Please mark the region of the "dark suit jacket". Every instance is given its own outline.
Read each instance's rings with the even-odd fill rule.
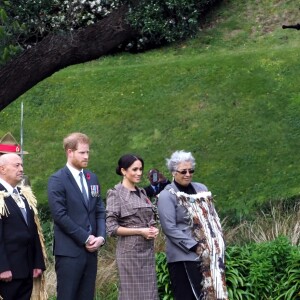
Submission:
[[[87,170],[84,171],[89,191],[89,204],[87,208],[82,193],[76,181],[67,166],[66,166],[50,177],[48,184],[48,199],[51,212],[54,222],[54,255],[59,255],[72,257],[76,257],[83,251],[85,251],[85,243],[89,235],[100,236],[105,237],[106,232],[105,223],[105,208],[100,196],[100,186],[96,175]],[[91,193],[90,191],[98,189],[98,194]]]
[[[164,181],[166,182],[162,182],[158,184],[158,189],[156,190],[155,191],[151,184],[145,187],[144,188],[146,192],[146,193],[149,198],[154,197],[160,193],[167,185],[171,183],[169,180]]]
[[[34,221],[34,212],[29,206],[27,200],[23,197],[26,206],[28,226],[27,225],[19,207],[11,196],[4,199],[9,212],[8,217],[2,216],[0,219],[0,272],[11,270],[12,272],[13,279],[27,278],[28,276],[32,276],[33,270],[34,268],[45,270],[45,265],[41,245],[38,234],[36,225]],[[6,191],[6,189],[0,183],[0,191]]]

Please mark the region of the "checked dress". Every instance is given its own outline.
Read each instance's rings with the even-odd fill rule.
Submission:
[[[119,277],[119,300],[158,300],[157,285],[155,267],[154,244],[154,240],[146,240],[142,235],[134,235],[130,236],[118,236],[116,255]],[[108,235],[115,236],[118,226],[133,228],[149,227],[155,224],[153,206],[145,194],[144,190],[137,188],[139,192],[140,197],[134,192],[128,190],[121,184],[117,184],[114,188],[108,191],[106,202],[106,211],[107,215],[106,219],[107,231]]]

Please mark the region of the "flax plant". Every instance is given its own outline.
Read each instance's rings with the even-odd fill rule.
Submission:
[[[295,203],[293,207],[287,210],[284,202],[281,202],[270,206],[269,212],[261,211],[253,221],[246,221],[232,228],[226,228],[226,220],[224,221],[225,233],[225,238],[228,244],[244,243],[253,242],[259,243],[274,240],[280,236],[286,236],[293,245],[300,245],[300,203]]]

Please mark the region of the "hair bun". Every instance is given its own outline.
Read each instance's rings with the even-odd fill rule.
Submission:
[[[121,174],[121,170],[120,166],[117,166],[116,169],[116,174],[119,174],[117,175],[123,176],[122,172]]]

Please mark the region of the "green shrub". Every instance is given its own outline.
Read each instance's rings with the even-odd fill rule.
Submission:
[[[286,237],[279,237],[273,241],[261,243],[251,244],[243,246],[232,246],[227,248],[226,255],[226,278],[229,296],[229,299],[291,299],[299,299],[300,285],[300,251],[299,247],[293,246]]]
[[[156,253],[156,268],[157,278],[158,290],[160,299],[165,300],[171,300],[174,298],[173,297],[170,285],[170,281],[167,264],[166,255],[164,252],[158,252],[160,253]]]
[[[264,299],[271,299],[269,295],[274,295],[274,291],[278,285],[278,283],[283,275],[286,267],[287,267],[287,257],[290,253],[292,247],[286,238],[281,237],[272,242],[268,243],[255,244],[251,253],[250,258],[251,262],[248,282],[253,290],[256,299],[258,299],[261,297]]]
[[[149,42],[157,44],[164,42],[171,42],[192,36],[198,31],[199,25],[199,21],[201,14],[216,2],[216,0],[204,0],[200,1],[190,0],[171,0],[167,1],[159,0],[143,0],[135,7],[131,11],[128,18],[130,24],[140,32],[142,33],[142,38],[137,41],[140,45]]]
[[[296,299],[300,299],[300,249],[295,247],[296,248],[293,248],[290,254],[287,258],[286,265],[287,265],[284,273],[277,288],[275,290],[279,296],[275,299],[277,300],[282,299],[289,300]]]
[[[251,265],[250,256],[250,246],[244,246],[242,250],[240,246],[232,246],[227,249],[226,254],[226,278],[228,290],[229,299],[237,299],[242,300],[253,299],[255,298],[253,294],[246,289],[250,284],[246,282],[249,274],[249,266]]]
[[[266,299],[273,300],[293,300],[300,299],[300,251],[299,246],[293,246],[286,237],[281,236],[272,241],[260,243],[253,243],[242,246],[229,246],[226,251],[226,277],[229,299],[236,300]],[[165,252],[160,252],[156,254],[156,267],[159,295],[161,300],[169,300],[173,299]]]

